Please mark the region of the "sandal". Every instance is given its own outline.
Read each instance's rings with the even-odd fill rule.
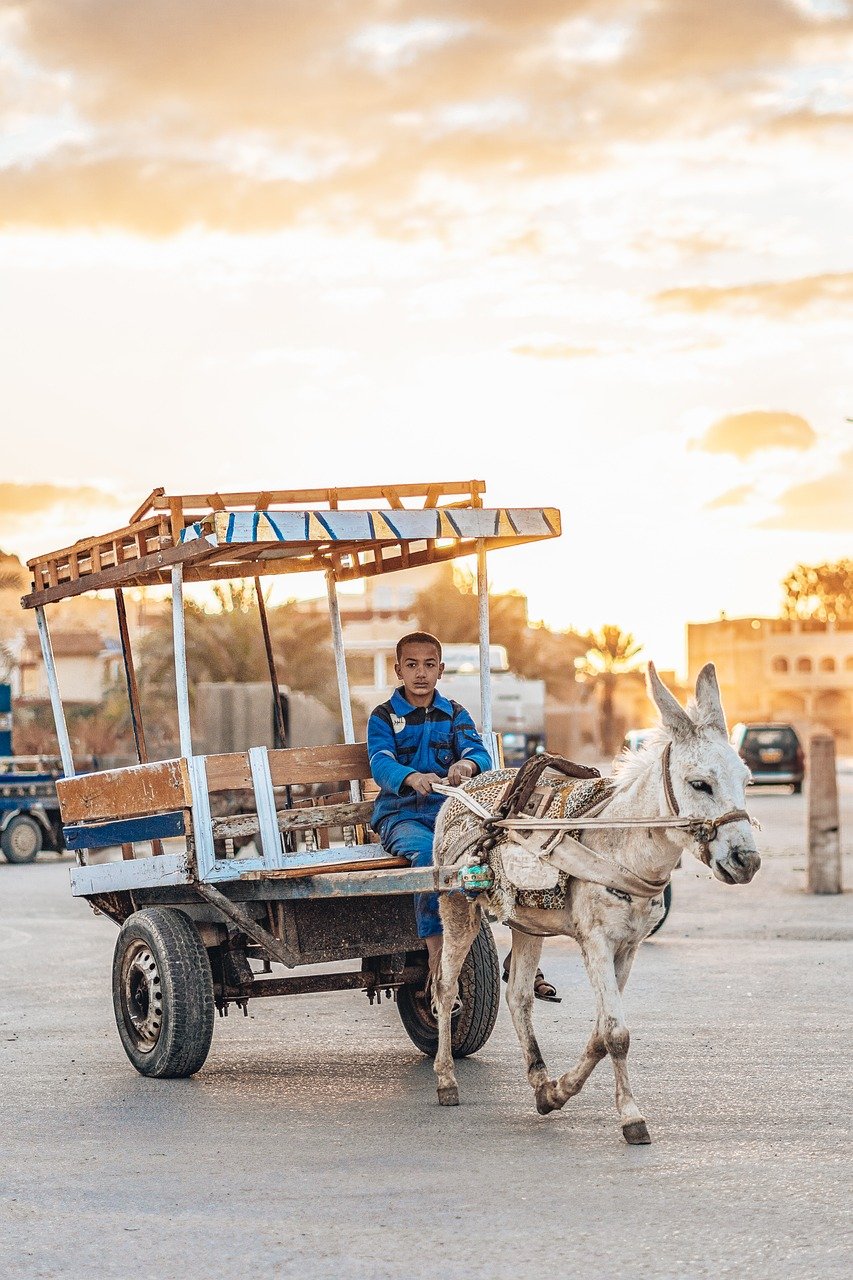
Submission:
[[[537,969],[534,980],[534,996],[538,999],[549,1002],[560,1003],[563,999],[557,995],[555,986],[545,978],[541,969]],[[507,956],[503,964],[502,981],[508,982],[511,957],[511,951]]]

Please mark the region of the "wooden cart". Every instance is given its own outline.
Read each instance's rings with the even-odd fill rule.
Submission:
[[[421,1051],[434,1054],[438,1034],[423,991],[427,956],[414,928],[413,892],[462,888],[455,871],[410,867],[405,859],[389,856],[370,834],[369,766],[365,744],[355,742],[336,583],[471,555],[477,556],[484,740],[491,745],[487,550],[560,535],[559,513],[552,509],[487,509],[481,481],[385,487],[172,496],[155,489],[124,528],[31,560],[32,590],[21,602],[36,615],[65,777],[57,783],[66,845],[76,853],[71,890],[120,925],[113,966],[113,995],[117,1026],[127,1055],[140,1073],[157,1077],[187,1077],[201,1068],[209,1051],[216,1011],[263,996],[352,989],[395,998],[406,1032]],[[198,755],[193,749],[183,607],[183,583],[321,570],[325,573],[345,743],[326,747],[273,750],[260,746],[227,755]],[[104,588],[114,590],[138,760],[136,766],[76,776],[44,609],[53,602]],[[153,762],[148,757],[123,595],[125,587],[171,584],[180,758]],[[497,957],[490,930],[483,927],[460,978],[461,1009],[454,1019],[454,1052],[460,1057],[484,1045],[495,1023],[499,988]],[[288,968],[356,959],[360,968],[282,977],[273,964]],[[246,797],[240,813],[213,817],[211,798],[222,792]],[[276,708],[278,679],[261,590],[257,596]],[[88,851],[121,846],[122,860],[92,863]],[[233,843],[250,835],[254,842],[234,857]],[[318,783],[334,794],[310,798]]]

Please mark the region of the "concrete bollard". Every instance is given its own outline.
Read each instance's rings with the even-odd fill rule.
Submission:
[[[834,738],[826,734],[819,734],[810,738],[808,772],[808,823],[807,892],[818,894],[836,894],[841,892],[841,847]]]

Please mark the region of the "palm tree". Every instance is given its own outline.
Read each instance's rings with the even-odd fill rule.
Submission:
[[[619,745],[616,740],[613,695],[617,674],[634,669],[636,664],[632,661],[643,648],[642,644],[637,643],[632,633],[624,632],[616,624],[604,625],[598,632],[589,634],[589,647],[586,654],[588,671],[601,681],[602,693],[600,707],[600,730],[603,749],[608,756],[614,755]]]

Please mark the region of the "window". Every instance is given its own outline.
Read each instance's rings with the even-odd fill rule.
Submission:
[[[797,672],[812,672],[812,658],[804,657],[797,658],[796,667]]]
[[[845,671],[853,671],[853,655],[848,655],[845,660]]]
[[[773,672],[782,673],[788,672],[789,667],[788,660],[784,657],[773,657],[771,666]]]
[[[825,672],[834,672],[836,668],[835,659],[831,657],[825,657],[820,660],[819,667],[820,671]]]

